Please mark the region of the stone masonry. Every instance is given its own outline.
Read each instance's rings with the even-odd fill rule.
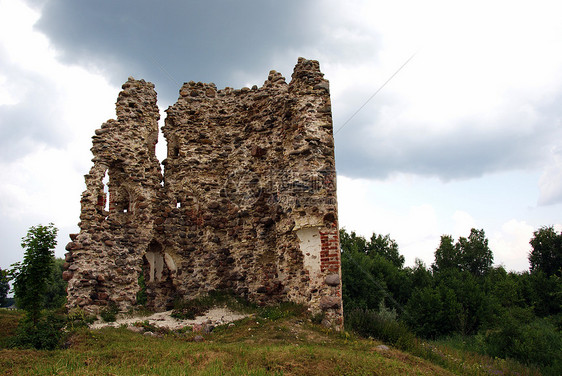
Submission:
[[[214,290],[227,290],[261,304],[289,301],[306,304],[313,314],[324,313],[326,325],[341,328],[343,322],[333,132],[328,81],[323,78],[318,62],[299,58],[289,85],[279,72],[271,71],[262,87],[217,90],[214,84],[189,82],[183,85],[177,102],[168,108],[163,133],[167,142],[167,157],[163,162],[164,174],[155,155],[159,114],[153,84],[130,78],[124,85],[116,103],[117,120],[108,120],[93,135],[93,167],[85,177],[86,189],[81,200],[80,233],[71,235],[71,241],[67,246],[65,278],[68,282],[68,305],[96,313],[109,304],[116,304],[120,310],[128,310],[136,304],[140,274],[144,275],[149,307],[158,310],[170,309],[175,299],[190,299]]]

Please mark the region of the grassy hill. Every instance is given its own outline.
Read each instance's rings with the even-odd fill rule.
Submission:
[[[50,351],[5,348],[22,314],[16,311],[0,310],[0,375],[323,375],[446,375],[457,374],[480,375],[506,375],[510,374],[529,375],[540,373],[517,364],[452,349],[446,346],[419,342],[417,353],[427,359],[392,348],[385,349],[377,340],[360,338],[348,332],[336,333],[313,324],[303,315],[279,315],[273,317],[257,314],[228,325],[221,326],[206,334],[189,332],[168,332],[153,336],[136,333],[124,328],[107,328],[99,330],[78,330],[68,337],[67,349]],[[204,337],[201,342],[194,341],[197,335]]]

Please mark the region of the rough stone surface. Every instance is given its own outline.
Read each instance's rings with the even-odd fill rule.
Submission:
[[[340,278],[339,274],[331,274],[327,276],[325,280],[326,284],[330,286],[338,286],[340,283]]]
[[[336,297],[330,296],[323,296],[320,300],[319,304],[321,309],[324,310],[337,309],[341,308],[341,300]]]
[[[183,85],[177,102],[166,110],[167,116],[162,130],[167,142],[167,158],[163,161],[164,175],[155,154],[159,116],[153,84],[128,78],[116,103],[117,120],[108,120],[93,136],[93,167],[85,177],[86,189],[82,196],[80,233],[72,235],[67,250],[68,305],[96,313],[110,303],[125,311],[136,304],[140,274],[144,276],[147,288],[148,306],[158,310],[168,309],[176,298],[192,298],[216,289],[228,290],[261,304],[268,304],[286,300],[307,304],[314,313],[325,309],[330,324],[340,329],[343,323],[341,294],[333,131],[328,81],[324,79],[317,61],[299,58],[289,85],[279,72],[271,71],[262,87],[217,90],[214,84],[189,82]]]

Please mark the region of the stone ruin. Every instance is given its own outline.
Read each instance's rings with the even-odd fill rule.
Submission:
[[[167,116],[162,130],[167,142],[167,157],[163,162],[164,174],[155,153],[160,117],[153,83],[130,79],[123,85],[116,104],[117,120],[108,120],[93,135],[93,167],[85,177],[86,187],[81,199],[80,232],[72,235],[67,248],[64,277],[68,282],[68,306],[94,313],[113,303],[123,312],[136,305],[140,274],[145,278],[148,307],[157,310],[170,309],[176,299],[190,299],[215,290],[227,290],[262,305],[285,301],[305,304],[313,314],[324,313],[324,325],[341,328],[343,319],[333,131],[329,87],[316,61],[299,58],[289,85],[279,72],[271,71],[262,87],[218,90],[213,83],[185,83],[180,89],[178,101],[166,110]]]

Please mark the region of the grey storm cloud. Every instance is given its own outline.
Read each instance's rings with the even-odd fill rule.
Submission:
[[[348,17],[323,11],[318,1],[229,0],[171,1],[127,0],[123,1],[27,0],[42,13],[34,28],[46,35],[59,54],[59,60],[69,64],[77,64],[99,71],[115,85],[120,85],[130,75],[155,83],[159,96],[159,104],[164,106],[175,101],[181,83],[190,80],[216,83],[218,87],[244,85],[249,77],[265,79],[270,68],[279,70],[288,78],[300,52],[307,58],[321,58],[321,63],[348,64],[376,59],[377,36],[365,33]],[[408,131],[407,124],[396,123],[391,131],[381,131],[381,108],[394,101],[383,91],[336,135],[337,166],[340,173],[352,177],[383,179],[396,172],[438,177],[444,181],[476,177],[492,172],[537,167],[545,158],[545,150],[554,147],[560,136],[560,104],[533,104],[542,115],[532,133],[521,133],[516,118],[506,113],[486,130],[481,127],[472,127],[463,120],[454,120],[447,132],[436,133],[426,132],[423,124],[416,125],[419,134]],[[338,129],[377,88],[355,88],[336,99],[342,103],[334,103],[334,129]],[[366,46],[325,33],[331,28],[351,29],[369,39]],[[24,119],[25,124],[33,123],[39,133],[39,125],[56,119]],[[20,115],[31,108],[13,109],[7,121]],[[472,122],[482,122],[476,114]]]
[[[391,124],[385,124],[386,130],[381,127],[382,118],[380,114],[385,105],[390,104],[389,100],[382,95],[346,124],[335,122],[334,127],[336,134],[336,158],[339,171],[347,176],[357,178],[369,178],[383,180],[397,172],[438,178],[444,181],[473,178],[496,172],[540,168],[562,136],[562,130],[559,112],[546,110],[541,103],[537,108],[543,115],[529,126],[521,126],[518,119],[507,114],[502,117],[500,122],[484,127],[479,123],[485,121],[477,117],[470,120],[457,120],[449,125],[447,130],[432,132],[431,124],[418,123],[414,126],[397,121]]]
[[[4,72],[14,79],[25,91],[21,100],[17,104],[0,105],[0,161],[4,162],[16,160],[36,150],[39,145],[48,145],[55,148],[62,147],[68,140],[63,129],[57,126],[61,115],[56,96],[50,82],[46,82],[44,78],[39,75],[23,72],[13,65],[3,63],[0,58],[0,71]]]
[[[266,0],[262,1],[245,0],[229,1],[212,0],[198,1],[169,1],[157,2],[149,0],[103,1],[48,0],[31,3],[40,5],[41,17],[36,25],[37,29],[47,35],[59,53],[61,61],[93,67],[101,71],[117,85],[125,81],[130,74],[156,83],[160,98],[170,102],[175,101],[181,83],[192,80],[216,83],[219,87],[241,85],[243,82],[231,82],[234,71],[259,72],[263,69],[274,69],[270,65],[273,54],[283,56],[294,64],[297,57],[286,54],[288,49],[312,42],[316,32],[311,29],[311,2]]]

